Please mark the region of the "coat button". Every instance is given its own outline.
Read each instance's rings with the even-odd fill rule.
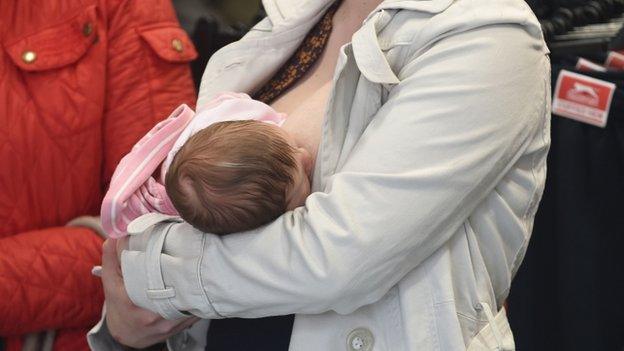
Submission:
[[[347,351],[372,351],[374,343],[374,339],[373,335],[369,329],[363,328],[358,328],[350,332],[347,338]]]
[[[82,29],[82,32],[85,37],[86,37],[90,36],[93,31],[93,24],[90,22],[86,22],[88,23],[85,23]]]
[[[183,43],[180,39],[176,38],[172,40],[171,45],[174,50],[178,52],[182,52],[183,50]]]
[[[36,60],[37,56],[35,52],[31,51],[27,50],[29,51],[24,51],[22,54],[22,59],[24,63],[30,64],[34,62]]]

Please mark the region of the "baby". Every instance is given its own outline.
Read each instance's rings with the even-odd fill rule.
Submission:
[[[226,93],[218,96],[195,115],[187,106],[181,106],[166,120],[160,123],[138,142],[130,153],[123,158],[116,170],[102,205],[102,225],[110,237],[120,237],[126,234],[127,224],[141,215],[152,212],[181,216],[187,222],[202,231],[220,235],[254,229],[275,219],[285,212],[302,205],[310,191],[310,179],[313,160],[309,152],[301,146],[297,139],[281,128],[286,116],[244,94]]]

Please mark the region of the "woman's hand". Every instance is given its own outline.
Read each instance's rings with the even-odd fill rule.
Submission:
[[[133,305],[126,292],[121,271],[120,259],[121,251],[127,248],[127,239],[114,240],[109,239],[104,242],[102,262],[102,280],[104,288],[106,311],[106,322],[110,333],[115,340],[124,345],[136,348],[144,348],[165,340],[169,337],[189,327],[200,319],[195,317],[176,320],[165,320],[157,314]]]

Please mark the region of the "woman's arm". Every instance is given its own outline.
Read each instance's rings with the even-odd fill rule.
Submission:
[[[533,37],[520,26],[498,25],[473,30],[443,39],[412,59],[399,73],[400,83],[392,88],[388,98],[366,130],[345,166],[329,180],[325,192],[310,194],[305,206],[287,213],[269,225],[250,232],[222,237],[200,233],[185,223],[161,223],[131,240],[130,249],[122,254],[122,265],[127,292],[136,304],[169,316],[166,305],[206,318],[235,317],[257,317],[294,313],[315,314],[330,310],[347,313],[378,300],[403,277],[447,241],[525,151],[529,141],[543,129],[547,97],[548,64],[539,38]]]
[[[102,250],[102,279],[106,301],[104,318],[100,323],[99,329],[106,329],[106,334],[110,334],[110,338],[106,336],[94,337],[90,335],[90,347],[95,350],[119,350],[124,349],[123,345],[138,348],[144,348],[163,341],[177,333],[189,327],[199,319],[194,317],[172,321],[164,320],[158,315],[150,311],[142,309],[132,304],[125,293],[121,271],[117,255],[121,247],[128,243],[124,238],[119,240],[111,239],[105,241]]]

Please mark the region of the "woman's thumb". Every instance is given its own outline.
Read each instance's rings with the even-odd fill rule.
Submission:
[[[102,266],[104,271],[110,271],[112,272],[116,270],[120,269],[120,263],[117,255],[116,244],[116,239],[108,239],[103,243],[102,254]]]

